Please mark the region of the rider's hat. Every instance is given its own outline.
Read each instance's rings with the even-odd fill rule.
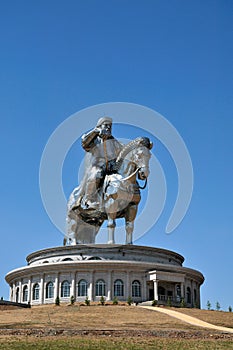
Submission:
[[[97,126],[98,127],[102,125],[104,123],[112,124],[112,118],[106,116],[101,118],[98,120],[96,127]]]

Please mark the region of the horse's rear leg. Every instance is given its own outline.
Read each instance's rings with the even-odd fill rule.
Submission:
[[[125,244],[133,244],[132,236],[133,236],[134,225],[134,221],[131,222],[127,221],[126,222],[125,228],[126,230],[126,240]]]
[[[77,228],[77,223],[73,216],[72,219],[69,215],[66,220],[67,225],[66,230],[67,231],[63,241],[63,245],[65,246],[66,244],[71,245],[76,245],[76,236],[75,232]]]
[[[131,205],[127,210],[126,212],[125,219],[126,240],[125,244],[133,244],[133,235],[134,225],[134,221],[136,217],[137,211],[137,205]]]

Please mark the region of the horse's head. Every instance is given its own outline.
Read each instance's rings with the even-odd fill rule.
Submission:
[[[149,175],[149,160],[151,156],[151,152],[149,151],[153,148],[153,143],[146,137],[139,137],[125,145],[118,156],[116,163],[116,170],[120,173],[127,178],[133,173],[136,172],[138,173],[138,178],[145,181]]]
[[[153,143],[146,137],[141,137],[137,139],[136,140],[138,144],[138,148],[137,146],[134,151],[134,156],[133,154],[135,164],[138,169],[138,178],[142,180],[146,180],[149,175],[149,161],[151,156],[151,152],[149,151],[153,148]]]

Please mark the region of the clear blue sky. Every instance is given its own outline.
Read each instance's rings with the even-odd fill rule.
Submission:
[[[0,147],[1,151],[1,195],[0,296],[8,297],[8,287],[4,280],[5,274],[15,268],[25,265],[25,256],[35,250],[61,245],[63,237],[50,221],[42,205],[38,181],[40,159],[46,142],[57,126],[72,114],[86,107],[105,102],[122,101],[140,104],[158,111],[172,123],[184,139],[192,159],[194,171],[194,189],[192,201],[187,215],[175,232],[170,235],[164,234],[164,226],[173,205],[173,196],[169,197],[162,216],[153,230],[136,242],[138,244],[156,246],[174,250],[185,256],[185,266],[195,268],[203,272],[206,280],[202,288],[202,307],[209,299],[214,307],[217,300],[224,310],[233,304],[232,258],[233,240],[233,200],[232,182],[233,176],[232,154],[233,144],[233,87],[232,70],[233,66],[232,45],[233,4],[231,0],[201,0],[93,1],[14,1],[10,0],[0,4],[0,95],[1,129]],[[164,165],[168,183],[168,193],[177,191],[173,175],[174,170],[163,147],[158,143],[156,155]],[[72,189],[75,174],[70,174]],[[69,184],[69,179],[65,174],[65,183]]]

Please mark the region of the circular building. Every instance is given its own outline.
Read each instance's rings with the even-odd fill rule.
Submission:
[[[8,273],[5,278],[10,287],[10,301],[26,303],[33,305],[54,303],[57,296],[63,302],[69,302],[72,295],[76,301],[83,301],[87,298],[91,301],[98,301],[103,295],[107,301],[113,300],[115,296],[119,301],[124,301],[131,297],[135,303],[150,300],[157,300],[159,304],[178,306],[182,302],[188,307],[200,307],[200,286],[204,281],[204,277],[198,270],[183,267],[184,258],[178,253],[164,249],[133,245],[88,244],[84,245],[67,246],[45,249],[32,253],[26,258],[28,265],[14,270]]]

